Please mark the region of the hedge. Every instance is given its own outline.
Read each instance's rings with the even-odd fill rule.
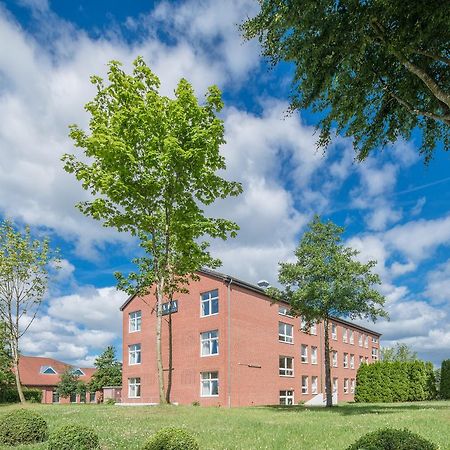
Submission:
[[[440,391],[440,398],[445,399],[450,399],[450,359],[447,359],[442,362],[441,368]]]
[[[383,402],[393,402],[416,401],[428,400],[436,398],[436,394],[435,377],[432,363],[420,361],[398,362],[385,362],[381,361],[369,365],[365,364],[361,365],[358,370],[356,380],[355,401],[372,403]]]
[[[347,450],[431,450],[438,450],[439,446],[408,430],[400,430],[388,428],[384,428],[367,434],[363,436],[347,448]]]
[[[194,436],[188,430],[172,427],[168,427],[160,430],[152,436],[148,442],[144,445],[143,450],[198,450],[199,446]]]
[[[19,409],[1,416],[0,421],[0,443],[5,445],[14,446],[22,444],[29,444],[37,442],[42,442],[46,440],[48,436],[48,429],[46,421],[38,414],[32,411],[25,409]]]
[[[48,441],[47,450],[91,450],[100,449],[99,438],[95,431],[89,427],[73,424],[68,424],[62,426],[51,433]]]
[[[0,391],[0,403],[16,403],[20,401],[18,393],[15,388],[7,388]],[[41,403],[42,399],[42,390],[35,388],[23,388],[23,392],[26,400],[35,403]]]

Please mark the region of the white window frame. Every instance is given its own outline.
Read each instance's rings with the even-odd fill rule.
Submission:
[[[301,362],[303,363],[307,363],[309,362],[308,355],[308,345],[302,344],[301,347]]]
[[[219,397],[219,371],[207,371],[200,373],[200,396],[204,398],[211,397]],[[203,394],[203,386],[208,386],[209,394]],[[217,394],[212,394],[214,388],[215,384],[217,388]]]
[[[331,332],[332,338],[333,340],[337,340],[338,339],[337,332],[337,325],[334,323],[332,323],[331,326]]]
[[[310,328],[309,333],[312,335],[317,335],[317,323],[313,323]]]
[[[309,394],[309,377],[305,375],[303,375],[301,381],[301,388],[302,394]]]
[[[363,356],[359,356],[359,366],[361,366],[364,362],[364,358]]]
[[[337,377],[333,377],[332,384],[332,392],[335,393],[338,391],[338,379]]]
[[[372,347],[372,359],[374,360],[378,360],[378,348],[374,347]]]
[[[289,406],[294,405],[294,390],[280,390],[279,393],[279,404]]]
[[[140,377],[131,377],[133,378],[128,378],[128,398],[140,398],[141,396],[141,381]],[[136,392],[135,395],[132,395],[133,388]]]
[[[369,347],[369,336],[367,335],[365,335],[364,343],[364,347],[367,348]]]
[[[350,354],[350,368],[353,369],[355,368],[355,356],[354,354]]]
[[[349,380],[348,378],[344,378],[343,385],[343,390],[344,394],[348,394],[349,392]]]
[[[342,338],[344,343],[348,343],[348,328],[343,327],[343,329]]]
[[[128,359],[128,363],[131,367],[133,365],[137,365],[141,364],[142,360],[142,354],[141,350],[142,350],[140,342],[135,344],[130,344],[128,347],[128,354],[129,358]],[[132,362],[133,360],[138,362]]]
[[[212,289],[214,290],[207,291],[200,294],[200,317],[208,317],[216,315],[220,314],[219,313],[219,293],[218,289]],[[212,313],[212,307],[213,303],[217,302],[217,312]],[[209,311],[208,315],[204,313],[204,305],[205,305],[208,304]],[[214,293],[218,293],[217,294],[216,296],[211,295]]]
[[[365,363],[368,364],[369,364],[369,359],[366,355],[365,359]]]
[[[278,321],[278,338],[279,342],[287,343],[289,344],[293,344],[294,342],[294,328],[292,324],[285,323],[280,321],[279,323]],[[288,330],[290,330],[290,334],[289,335]]]
[[[286,377],[294,377],[294,358],[289,356],[279,356],[279,376]],[[291,360],[291,368],[288,367],[288,360]]]
[[[285,306],[279,305],[278,309],[278,313],[279,315],[291,318],[295,317],[289,314],[290,310],[289,308]]]
[[[350,329],[349,332],[349,343],[352,345],[354,345],[354,331]]]
[[[372,343],[378,343],[378,338],[373,336],[372,337]]]
[[[350,381],[350,391],[353,395],[355,391],[355,380],[353,377]]]
[[[343,366],[344,368],[348,368],[349,367],[348,360],[348,353],[343,353]]]
[[[203,357],[215,356],[219,355],[219,334],[218,330],[209,330],[211,331],[202,332],[200,335],[200,356]],[[205,345],[203,344],[208,344],[208,349],[209,353],[204,353]],[[217,353],[213,353],[214,345],[214,342],[216,342]],[[215,336],[213,335],[215,332]]]
[[[338,367],[338,353],[337,351],[333,351],[332,354],[332,366],[336,368]]]
[[[142,325],[142,311],[140,310],[136,310],[138,311],[133,311],[129,313],[129,333],[132,333],[141,331]]]
[[[315,364],[314,365],[318,364],[318,347],[316,346],[311,346],[311,364]]]
[[[364,338],[362,333],[359,333],[358,341],[358,345],[361,347],[363,347],[363,344]]]
[[[56,375],[57,373],[55,369],[51,366],[41,366],[40,370],[40,374],[49,375]],[[46,373],[49,369],[50,371],[50,373]]]
[[[318,377],[316,376],[312,376],[311,379],[311,394],[317,394],[318,392]]]

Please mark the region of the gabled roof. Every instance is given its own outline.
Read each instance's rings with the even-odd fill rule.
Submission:
[[[224,282],[232,282],[232,284],[237,285],[244,288],[264,296],[265,297],[270,300],[273,298],[266,294],[265,290],[257,285],[252,284],[235,277],[219,272],[207,268],[203,268],[196,272],[200,275],[204,275],[212,277],[220,280]],[[332,320],[342,324],[350,326],[361,331],[369,333],[379,337],[382,334],[375,331],[338,317],[332,317]],[[129,304],[136,295],[134,294],[130,296],[120,308],[121,312]],[[288,304],[289,303],[283,302],[284,303]]]
[[[68,364],[52,358],[21,355],[19,362],[19,370],[21,382],[24,386],[53,386],[59,383],[61,374],[68,368],[74,367]],[[78,378],[85,382],[89,382],[96,369],[94,368],[80,368],[84,374]],[[43,373],[43,369],[47,369],[51,367],[57,374],[50,373],[50,374]]]

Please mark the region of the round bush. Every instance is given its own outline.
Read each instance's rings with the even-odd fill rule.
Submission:
[[[89,427],[73,424],[69,424],[60,427],[50,434],[48,442],[48,450],[85,450],[98,449],[100,448],[98,435]]]
[[[193,435],[189,432],[183,429],[170,427],[162,429],[152,436],[151,438],[144,447],[143,450],[198,450],[199,446]]]
[[[45,441],[48,437],[48,429],[46,421],[38,414],[32,411],[24,409],[19,409],[4,415],[0,419],[0,443],[5,445],[16,446],[16,445],[33,443]]]
[[[408,430],[396,430],[398,429],[385,428],[367,434],[363,436],[353,444],[346,450],[437,450],[439,447],[433,443]]]

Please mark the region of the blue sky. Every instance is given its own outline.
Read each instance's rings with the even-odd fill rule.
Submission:
[[[316,212],[346,227],[346,242],[361,251],[361,260],[377,259],[391,321],[370,325],[384,334],[384,345],[403,341],[419,352],[420,356],[436,363],[450,355],[450,155],[439,150],[429,165],[425,167],[416,141],[402,142],[376,152],[362,164],[355,163],[351,140],[337,137],[325,155],[315,149],[314,116],[305,111],[287,116],[291,67],[285,64],[271,70],[261,58],[258,42],[243,43],[236,26],[257,11],[256,0],[158,2],[130,1],[72,1],[20,0],[0,2],[0,181],[0,216],[12,218],[20,226],[28,222],[37,235],[50,235],[53,244],[61,249],[63,268],[53,284],[39,317],[22,340],[22,351],[28,354],[51,356],[81,365],[89,363],[108,343],[120,347],[121,319],[118,308],[126,296],[115,290],[112,272],[131,268],[129,262],[136,251],[135,243],[127,236],[105,228],[78,212],[73,204],[88,197],[76,181],[62,170],[61,154],[75,151],[68,138],[68,124],[75,123],[85,127],[88,118],[82,106],[95,95],[88,78],[93,74],[105,75],[107,61],[118,58],[128,70],[134,57],[141,55],[162,81],[161,93],[170,95],[181,76],[191,81],[200,100],[210,84],[217,84],[223,91],[225,107],[221,115],[225,122],[227,144],[222,149],[228,164],[227,177],[243,182],[243,196],[215,204],[210,213],[235,220],[242,228],[236,240],[212,243],[213,254],[223,260],[222,270],[251,282],[264,278],[276,283],[278,261],[289,259],[307,223]]]

